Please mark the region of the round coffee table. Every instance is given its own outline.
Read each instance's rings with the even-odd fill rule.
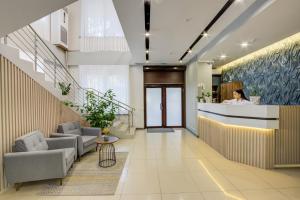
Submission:
[[[116,164],[116,159],[114,143],[118,141],[119,139],[119,138],[112,136],[108,136],[108,141],[104,141],[103,137],[99,139],[98,138],[96,150],[98,147],[98,145],[100,145],[99,152],[99,166],[105,168],[110,167]]]

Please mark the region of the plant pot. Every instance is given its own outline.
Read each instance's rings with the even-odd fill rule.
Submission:
[[[105,141],[109,141],[109,136],[105,135],[103,135],[103,140]]]
[[[110,129],[108,128],[103,128],[102,130],[102,134],[107,135],[110,133]]]
[[[210,97],[205,97],[205,102],[207,103],[211,103],[211,101]]]
[[[259,105],[260,104],[261,96],[250,96],[250,101],[254,103],[255,105]]]

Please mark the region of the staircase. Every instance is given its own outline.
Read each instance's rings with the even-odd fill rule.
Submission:
[[[6,38],[1,38],[0,43],[0,53],[5,57],[11,61],[23,71],[31,77],[42,86],[55,96],[62,101],[70,101],[80,106],[84,105],[86,102],[86,93],[91,90],[96,96],[100,100],[108,101],[101,92],[91,88],[84,88],[79,85],[67,68],[53,52],[50,47],[35,31],[30,25],[29,25],[10,34]],[[132,138],[135,134],[135,128],[133,124],[133,116],[134,108],[116,99],[113,99],[113,103],[118,109],[116,120],[115,120],[111,129],[111,134],[120,138]],[[61,95],[61,92],[58,85],[59,82],[71,83],[71,88],[70,93],[66,96]]]

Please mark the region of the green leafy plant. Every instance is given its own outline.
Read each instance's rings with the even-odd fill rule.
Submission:
[[[115,115],[117,110],[116,106],[112,99],[116,96],[110,88],[103,96],[103,98],[96,96],[92,91],[88,91],[86,95],[87,95],[87,102],[83,107],[85,113],[84,115],[85,119],[89,122],[92,127],[98,127],[102,129],[112,126],[114,120],[116,116]]]
[[[67,84],[63,82],[60,82],[58,83],[61,90],[62,95],[64,95],[64,96],[69,94],[71,87],[71,83]]]
[[[92,127],[97,127],[102,129],[103,130],[112,126],[113,122],[116,117],[116,114],[117,108],[114,102],[113,101],[113,97],[114,99],[115,95],[112,90],[107,90],[102,97],[100,97],[96,95],[91,91],[87,91],[86,94],[86,103],[82,106],[80,106],[70,101],[64,101],[63,103],[67,106],[73,108],[83,114],[83,117],[89,122]]]
[[[260,96],[260,92],[258,87],[257,86],[253,86],[249,88],[250,94],[250,96]]]
[[[210,97],[211,95],[211,93],[210,92],[204,93],[206,92],[202,92],[201,95],[202,96],[197,96],[198,101],[199,103],[202,99],[203,102],[207,102],[206,101],[205,97]]]

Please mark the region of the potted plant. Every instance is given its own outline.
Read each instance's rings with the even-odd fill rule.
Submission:
[[[103,134],[103,138],[106,142],[108,139],[107,135],[110,133],[110,127],[112,126],[114,119],[115,121],[117,108],[112,99],[116,96],[115,95],[112,90],[108,90],[102,97],[100,97],[94,94],[94,92],[90,91],[86,92],[86,101],[87,103],[82,106],[77,105],[70,101],[64,101],[64,104],[81,112],[86,121],[88,121],[91,126],[92,127],[96,127],[101,129],[101,131],[99,135]]]
[[[209,92],[207,92],[204,97],[205,98],[205,102],[209,103],[211,100],[210,101],[211,93]]]
[[[206,92],[202,92],[201,95],[202,96],[197,96],[198,102],[203,103],[205,103],[210,102],[210,98],[211,94],[210,92],[204,93]]]
[[[115,95],[112,90],[109,90],[101,97],[100,98],[90,91],[87,92],[87,103],[83,106],[84,118],[89,122],[92,127],[96,127],[101,128],[102,135],[103,133],[104,135],[104,140],[108,139],[109,138],[105,136],[110,133],[110,127],[111,127],[116,116],[115,116],[117,108],[112,99],[116,96]]]
[[[261,104],[260,103],[261,96],[260,95],[259,88],[256,86],[252,86],[250,89],[250,101],[257,105]]]
[[[61,90],[61,94],[64,96],[68,95],[70,91],[71,87],[71,83],[67,84],[63,82],[60,82],[58,83]]]

